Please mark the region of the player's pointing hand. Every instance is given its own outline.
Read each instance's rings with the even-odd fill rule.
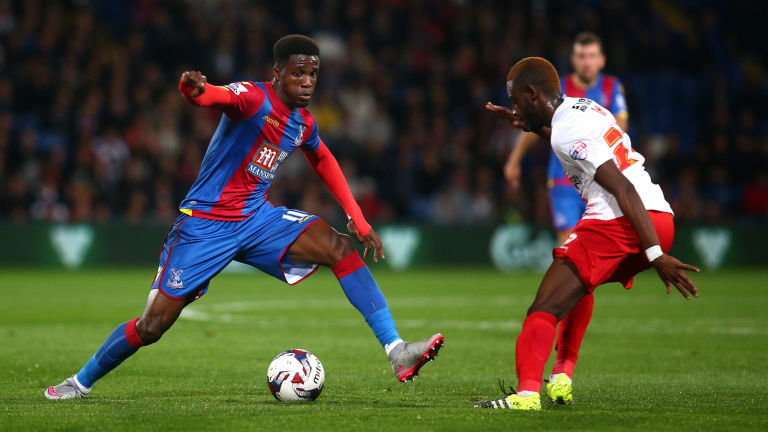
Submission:
[[[486,110],[496,113],[511,123],[514,127],[519,128],[521,127],[518,117],[514,111],[506,107],[493,104],[491,102],[487,102],[486,107],[485,105]]]
[[[199,71],[184,71],[181,77],[182,84],[187,87],[194,88],[195,90],[189,94],[192,97],[196,97],[200,95],[205,92],[205,85],[207,82],[207,78]]]
[[[667,295],[671,290],[673,284],[681,294],[687,299],[691,298],[691,293],[694,297],[698,297],[698,292],[696,287],[684,271],[689,271],[700,272],[698,268],[684,263],[669,255],[664,254],[653,261],[653,265],[656,269],[660,277],[665,284],[667,289]]]
[[[377,233],[372,229],[364,236],[360,235],[359,231],[351,218],[348,222],[347,227],[348,231],[365,247],[363,257],[366,260],[369,250],[372,250],[372,253],[374,262],[378,262],[378,258],[386,259],[383,250],[383,245]]]

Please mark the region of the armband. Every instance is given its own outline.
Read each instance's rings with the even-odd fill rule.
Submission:
[[[659,245],[655,245],[650,247],[645,250],[645,254],[649,262],[650,263],[657,259],[658,258],[662,255],[663,255],[663,251]]]

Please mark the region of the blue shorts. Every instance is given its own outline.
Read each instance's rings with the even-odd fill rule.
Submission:
[[[166,296],[175,299],[195,300],[206,292],[211,279],[233,260],[247,264],[292,285],[301,281],[317,269],[317,265],[309,263],[292,263],[286,252],[299,236],[313,223],[320,219],[316,216],[283,207],[273,207],[271,203],[266,202],[244,221],[220,221],[189,216],[185,214],[178,217],[166,236],[161,252],[158,270],[151,289],[159,289]]]
[[[582,199],[577,190],[573,187],[569,185],[557,185],[549,188],[549,194],[553,225],[557,231],[563,231],[573,229],[581,218],[586,209],[586,204]]]

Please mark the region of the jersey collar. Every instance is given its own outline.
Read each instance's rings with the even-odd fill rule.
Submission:
[[[283,115],[287,117],[291,115],[292,111],[281,101],[274,90],[273,86],[273,82],[269,81],[264,83],[267,93],[268,97],[273,108],[273,112],[280,115]]]

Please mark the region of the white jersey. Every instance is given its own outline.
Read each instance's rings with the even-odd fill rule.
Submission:
[[[615,197],[594,180],[595,170],[610,159],[628,180],[634,185],[646,209],[672,213],[671,207],[664,198],[661,188],[653,182],[643,166],[644,157],[631,148],[630,138],[616,123],[614,116],[605,108],[590,99],[565,97],[563,102],[556,110],[552,119],[552,132],[550,142],[568,177],[587,204],[583,219],[611,220],[624,216]]]

